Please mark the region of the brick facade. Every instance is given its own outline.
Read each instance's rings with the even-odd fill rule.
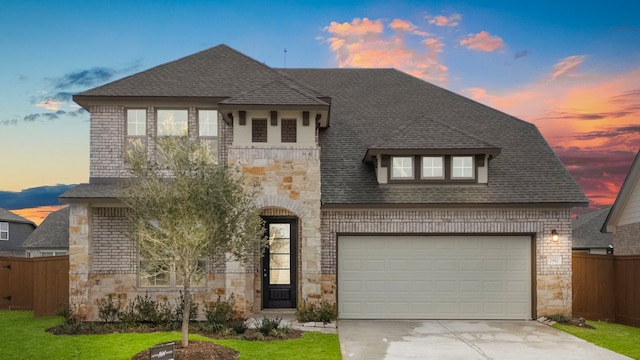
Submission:
[[[535,245],[535,265],[537,314],[571,313],[571,221],[570,210],[521,210],[509,209],[447,210],[434,209],[430,210],[354,210],[347,211],[327,210],[322,211],[322,248],[323,298],[335,302],[337,256],[336,252],[338,235],[342,233],[357,234],[458,234],[462,235],[503,234],[516,234],[531,235]],[[561,264],[553,265],[549,263],[549,257],[561,256]],[[560,236],[558,241],[553,241],[550,234],[553,229],[557,230]]]

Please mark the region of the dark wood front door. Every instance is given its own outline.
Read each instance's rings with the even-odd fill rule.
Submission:
[[[297,239],[297,218],[283,217],[264,217],[269,244],[263,255],[262,264],[262,274],[263,308],[296,308],[296,281],[297,277],[296,264],[297,255],[296,251]]]

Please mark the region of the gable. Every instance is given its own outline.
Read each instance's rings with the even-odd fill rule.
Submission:
[[[616,227],[636,223],[640,223],[640,150],[636,156],[632,165],[620,189],[617,197],[613,205],[610,213],[603,226],[603,230],[609,232],[616,232]]]

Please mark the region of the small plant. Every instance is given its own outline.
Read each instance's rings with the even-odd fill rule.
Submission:
[[[114,299],[113,294],[109,294],[107,298],[98,300],[98,317],[104,322],[114,322],[118,320],[120,311],[121,303],[119,299],[116,305]]]
[[[247,319],[245,318],[237,318],[232,320],[229,326],[233,331],[236,335],[240,335],[244,334],[248,330]]]
[[[338,315],[337,307],[335,304],[325,300],[315,303],[311,303],[304,301],[296,310],[296,317],[299,322],[319,322],[328,323],[337,319]]]
[[[157,301],[152,299],[147,293],[144,297],[137,295],[133,303],[133,307],[139,318],[138,322],[150,324],[157,325],[161,322],[161,318],[158,303]]]
[[[217,301],[206,305],[205,315],[207,323],[213,332],[218,332],[228,327],[235,318],[235,312],[234,310],[235,302],[233,293],[228,300],[223,300],[219,295]]]
[[[272,335],[273,331],[277,332],[277,331],[281,324],[282,318],[278,317],[271,319],[264,317],[263,320],[255,320],[255,325],[258,330],[262,335],[267,336]]]
[[[551,320],[561,324],[571,324],[572,320],[572,317],[564,314],[554,314],[552,315],[547,315],[546,317]]]

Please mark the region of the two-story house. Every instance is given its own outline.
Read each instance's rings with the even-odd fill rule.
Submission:
[[[165,136],[189,136],[209,142],[218,161],[238,169],[246,178],[261,183],[257,199],[272,243],[259,262],[248,264],[228,263],[207,268],[207,277],[194,288],[200,301],[213,301],[220,294],[236,296],[238,309],[248,314],[268,308],[294,308],[303,301],[326,300],[337,303],[341,318],[397,318],[530,319],[540,315],[571,311],[571,207],[588,203],[585,197],[535,126],[393,69],[273,69],[226,46],[221,45],[75,95],[74,100],[91,113],[90,181],[60,196],[70,204],[70,293],[72,306],[88,319],[96,319],[98,300],[110,294],[129,299],[144,292],[170,298],[176,289],[175,276],[149,277],[142,271],[135,245],[127,236],[126,210],[117,199],[121,196],[119,182],[128,175],[122,156],[131,144],[142,144],[153,156],[155,139]]]
[[[0,207],[0,256],[4,256],[25,257],[24,253],[23,244],[30,234],[36,229],[36,225],[31,221]]]

